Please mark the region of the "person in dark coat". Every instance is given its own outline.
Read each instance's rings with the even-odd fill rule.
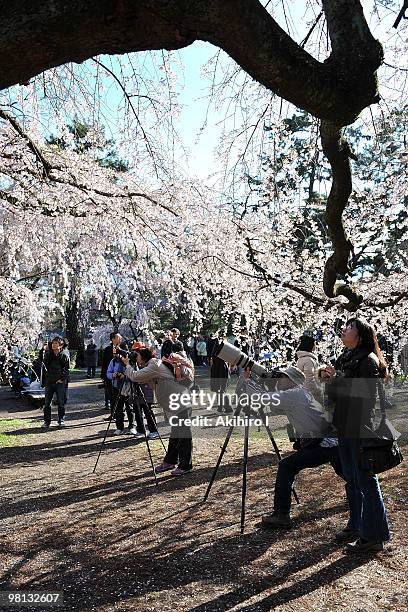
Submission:
[[[379,378],[385,378],[388,374],[387,364],[378,346],[376,335],[372,327],[360,319],[354,318],[348,320],[340,336],[346,349],[336,361],[335,366],[326,366],[321,372],[321,376],[329,378],[328,396],[334,405],[333,424],[338,431],[340,459],[343,473],[346,480],[346,491],[349,507],[349,520],[346,528],[336,534],[337,541],[349,541],[345,552],[354,553],[376,552],[383,549],[383,544],[390,539],[387,517],[380,487],[377,477],[359,468],[359,457],[362,435],[365,428],[373,428],[374,415]]]
[[[177,353],[184,350],[182,342],[178,339],[180,335],[180,331],[176,328],[172,328],[169,332],[168,338],[164,340],[161,350],[161,358],[165,357],[169,357],[170,353]]]
[[[231,413],[232,409],[226,395],[225,395],[228,384],[230,373],[229,367],[227,363],[217,356],[221,344],[225,338],[224,333],[219,331],[218,337],[213,345],[210,361],[210,388],[212,392],[219,394],[220,400],[217,410],[217,412]]]
[[[56,393],[58,406],[58,423],[60,427],[64,427],[65,411],[65,389],[69,374],[69,359],[63,350],[63,339],[57,335],[51,342],[51,350],[46,351],[44,355],[45,384],[44,422],[43,426],[46,430],[50,427],[51,419],[51,404],[54,393]]]
[[[105,408],[109,410],[113,409],[113,397],[112,384],[107,375],[107,371],[110,363],[113,357],[113,346],[119,346],[122,342],[122,336],[116,332],[112,332],[110,335],[110,344],[104,348],[101,369],[101,378],[104,384],[105,398]],[[111,419],[107,416],[107,420]]]
[[[97,362],[98,364],[98,350],[93,338],[88,344],[85,350],[85,365],[87,368],[87,378],[95,377]]]

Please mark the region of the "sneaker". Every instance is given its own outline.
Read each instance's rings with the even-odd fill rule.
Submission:
[[[177,477],[177,476],[181,476],[191,471],[192,468],[188,469],[183,469],[178,467],[170,473],[172,474],[170,475]]]
[[[376,553],[382,551],[384,548],[384,543],[380,541],[381,542],[372,542],[363,540],[360,538],[354,542],[347,544],[345,549],[345,553],[348,554],[371,553]]]
[[[111,416],[108,416],[103,419],[105,421],[110,421],[111,420]]]
[[[359,535],[359,531],[348,527],[347,527],[335,533],[335,540],[338,542],[352,542],[358,539]]]
[[[45,429],[49,429],[50,427],[50,423],[45,421],[44,421],[42,425],[42,428]]]
[[[289,513],[282,513],[274,512],[269,515],[264,515],[262,518],[262,526],[268,528],[276,528],[291,529],[292,525]]]
[[[117,435],[116,436],[120,435],[125,434],[125,430],[120,429],[116,429],[113,433],[113,435]]]
[[[61,427],[65,427],[65,423],[64,419],[60,419],[58,422],[58,426]]]
[[[141,432],[138,432],[136,428],[137,427],[133,427],[129,429],[128,429],[126,433],[130,435],[132,435],[137,438],[143,438],[144,436],[145,435]]]
[[[156,430],[156,432],[150,432],[147,436],[148,440],[152,440],[159,439],[159,434]]]
[[[170,470],[174,470],[172,469],[176,466],[174,464],[170,464],[165,462],[163,462],[155,468],[155,472],[157,473],[161,473]]]

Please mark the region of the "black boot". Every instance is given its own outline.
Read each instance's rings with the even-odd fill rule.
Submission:
[[[289,513],[280,513],[275,511],[269,515],[264,515],[262,518],[262,526],[268,528],[276,528],[291,529],[292,525]]]

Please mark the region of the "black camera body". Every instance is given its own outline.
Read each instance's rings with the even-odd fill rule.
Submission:
[[[130,355],[130,351],[121,348],[117,346],[115,347],[113,347],[113,356],[119,359],[119,358],[124,357],[129,357]]]
[[[113,352],[113,358],[121,362],[123,357],[128,357],[132,366],[136,364],[137,351],[133,350],[129,350],[123,349],[119,347],[114,347]]]
[[[280,371],[279,367],[276,367],[271,370],[263,374],[261,374],[260,378],[265,379],[277,379],[281,378],[285,375]]]

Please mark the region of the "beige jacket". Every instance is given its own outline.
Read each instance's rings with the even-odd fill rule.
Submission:
[[[301,350],[296,352],[297,360],[296,367],[302,371],[306,377],[306,381],[310,381],[315,380],[315,376],[318,365],[318,360],[315,354],[311,352]]]
[[[125,374],[132,382],[141,383],[148,383],[153,389],[155,393],[157,401],[166,414],[170,414],[170,396],[173,395],[173,397],[188,394],[188,390],[176,380],[174,375],[169,368],[156,358],[151,358],[147,365],[139,370],[135,370],[132,366],[128,365],[125,370]]]
[[[322,391],[318,377],[318,361],[317,357],[314,353],[300,350],[296,352],[297,360],[296,366],[304,373],[306,380],[304,385],[320,403],[323,402]]]

